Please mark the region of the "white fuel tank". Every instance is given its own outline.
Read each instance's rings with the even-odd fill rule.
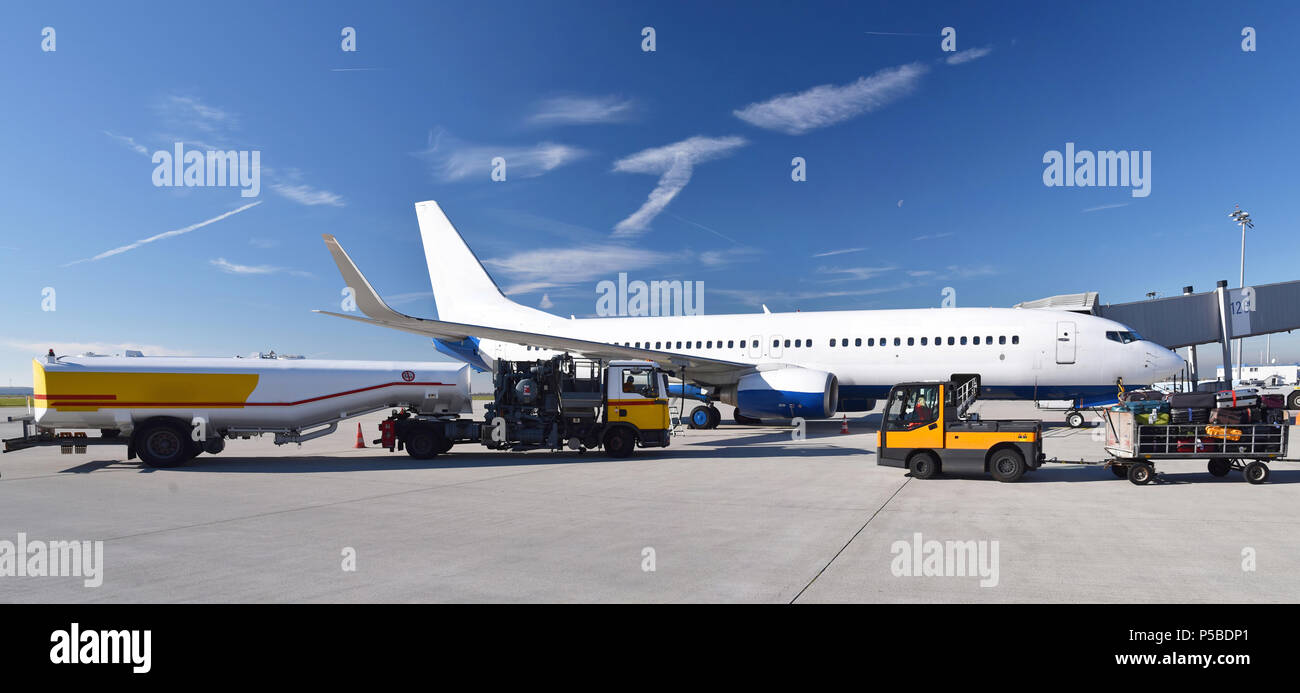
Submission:
[[[205,419],[210,430],[222,432],[229,428],[250,429],[297,429],[386,407],[409,407],[425,414],[456,414],[470,412],[470,370],[468,365],[440,362],[362,361],[268,358],[224,358],[70,356],[57,359],[35,359],[33,373],[36,424],[49,428],[114,428],[127,431],[144,420],[158,416],[176,417],[190,423],[196,416]]]

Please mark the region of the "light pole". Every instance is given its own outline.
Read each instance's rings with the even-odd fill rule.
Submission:
[[[1241,229],[1241,253],[1240,276],[1240,288],[1244,289],[1245,246],[1246,228],[1253,228],[1253,223],[1249,214],[1235,205],[1235,210],[1229,215]],[[1236,348],[1237,373],[1237,380],[1241,380],[1242,370],[1242,339],[1238,338]],[[1227,374],[1230,379],[1232,374]]]

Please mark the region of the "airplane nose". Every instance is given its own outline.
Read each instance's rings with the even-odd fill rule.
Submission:
[[[1157,371],[1156,375],[1161,379],[1168,378],[1183,372],[1186,363],[1185,359],[1175,352],[1171,350],[1161,347],[1157,347],[1157,352],[1154,365]]]

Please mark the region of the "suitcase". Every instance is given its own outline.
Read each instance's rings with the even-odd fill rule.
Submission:
[[[1159,390],[1151,389],[1142,389],[1125,392],[1120,401],[1128,403],[1142,401],[1163,401],[1166,394]]]
[[[1257,406],[1260,402],[1258,391],[1252,388],[1227,390],[1216,392],[1215,394],[1217,406],[1221,408],[1231,408],[1250,407]]]
[[[1173,393],[1168,400],[1172,409],[1210,409],[1216,407],[1216,402],[1215,393],[1203,392],[1187,392],[1185,393]]]
[[[1168,425],[1171,421],[1171,415],[1167,412],[1154,409],[1148,412],[1136,414],[1136,418],[1137,422],[1142,425]]]
[[[1285,409],[1285,396],[1280,394],[1265,394],[1260,396],[1262,406],[1271,409]]]
[[[1218,446],[1216,442],[1212,440],[1197,438],[1181,438],[1176,441],[1176,451],[1179,453],[1210,453],[1217,452]]]
[[[1173,408],[1171,411],[1171,422],[1175,424],[1204,424],[1209,422],[1210,413],[1210,409],[1206,408]]]
[[[1128,410],[1138,414],[1148,413],[1152,411],[1169,412],[1168,404],[1162,400],[1137,400],[1128,402],[1124,405]]]
[[[1234,428],[1228,428],[1224,426],[1206,426],[1206,432],[1208,435],[1224,439],[1228,441],[1235,442],[1239,441],[1242,435],[1242,430]]]
[[[1259,409],[1252,407],[1236,407],[1234,408],[1222,408],[1214,409],[1210,415],[1210,423],[1215,424],[1241,424],[1256,423],[1260,421]]]

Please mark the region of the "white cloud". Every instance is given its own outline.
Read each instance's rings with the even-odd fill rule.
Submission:
[[[505,160],[507,180],[511,178],[529,178],[539,176],[575,161],[587,155],[585,150],[568,145],[551,142],[543,142],[529,146],[504,146],[468,144],[438,133],[430,132],[427,148],[417,154],[430,162],[434,173],[440,180],[449,182],[464,180],[472,177],[485,182],[490,180],[493,159],[500,156]]]
[[[753,261],[757,255],[763,254],[761,250],[745,247],[731,248],[733,249],[706,251],[699,253],[698,260],[703,264],[710,267],[720,267],[740,262]]]
[[[147,356],[191,356],[191,352],[155,345],[134,343],[87,342],[73,341],[44,341],[5,339],[1,343],[8,348],[40,355],[44,355],[48,349],[54,349],[56,355],[79,355],[86,352],[102,354],[121,354],[128,350],[139,350]]]
[[[507,294],[522,294],[589,281],[621,272],[631,272],[639,269],[669,262],[678,257],[672,254],[643,248],[608,244],[596,246],[543,248],[527,250],[503,257],[485,260],[484,265],[516,281],[502,290]],[[564,268],[561,273],[556,268]]]
[[[880,70],[873,74],[846,85],[820,85],[799,93],[784,94],[763,102],[754,103],[733,112],[735,116],[755,126],[794,135],[835,124],[878,109],[910,93],[929,68],[919,63],[913,63]]]
[[[151,156],[151,152],[144,146],[136,142],[133,137],[118,135],[108,131],[103,131],[104,134],[120,142],[137,153],[146,156]]]
[[[967,63],[986,56],[992,52],[993,46],[984,46],[954,53],[946,59],[947,64],[952,65],[957,65]]]
[[[927,234],[914,237],[914,241],[932,240],[954,236],[956,232],[940,232],[942,233],[931,234]]]
[[[235,127],[236,121],[234,115],[222,109],[210,106],[193,96],[172,94],[163,98],[157,105],[157,110],[170,125],[193,128],[211,133],[226,130]]]
[[[762,304],[789,304],[804,301],[815,301],[823,299],[866,296],[887,293],[912,288],[912,284],[903,282],[884,286],[878,286],[852,290],[826,291],[800,291],[796,292],[761,290],[727,289],[710,289],[709,293],[725,296],[745,305],[758,306]]]
[[[715,138],[696,136],[672,144],[644,150],[619,160],[614,165],[614,170],[620,172],[652,174],[661,175],[658,184],[640,208],[615,226],[614,237],[636,236],[647,230],[649,224],[689,182],[696,164],[727,155],[748,142],[742,137],[732,136]]]
[[[553,308],[555,304],[550,298],[548,293],[544,293],[538,305],[539,309],[548,309]]]
[[[878,267],[846,267],[842,268],[826,267],[818,268],[817,273],[833,277],[825,280],[833,282],[842,281],[852,281],[872,279],[880,275],[898,269],[892,266],[882,266]]]
[[[265,275],[281,273],[285,273],[297,276],[313,276],[307,272],[274,266],[266,265],[242,265],[229,262],[223,257],[208,261],[209,263],[222,271],[230,274],[247,275]]]
[[[212,218],[195,224],[151,236],[126,245],[111,249],[94,256],[67,263],[61,266],[66,267],[81,263],[95,261],[126,252],[150,243],[168,238],[185,234],[229,217],[261,204],[260,200],[245,205]]]
[[[273,183],[270,187],[274,191],[290,200],[307,206],[326,205],[338,207],[344,207],[343,199],[340,195],[303,184]]]
[[[847,249],[842,249],[829,251],[812,255],[812,257],[825,257],[858,252],[866,250],[866,248],[849,248]]]
[[[633,104],[631,100],[614,96],[592,97],[570,96],[562,96],[543,100],[538,104],[535,111],[529,118],[530,122],[543,125],[562,124],[588,124],[622,122],[631,116]]]
[[[1081,210],[1081,213],[1085,213],[1128,206],[1129,203],[1117,203],[1113,204],[1108,204],[1089,208]]]

